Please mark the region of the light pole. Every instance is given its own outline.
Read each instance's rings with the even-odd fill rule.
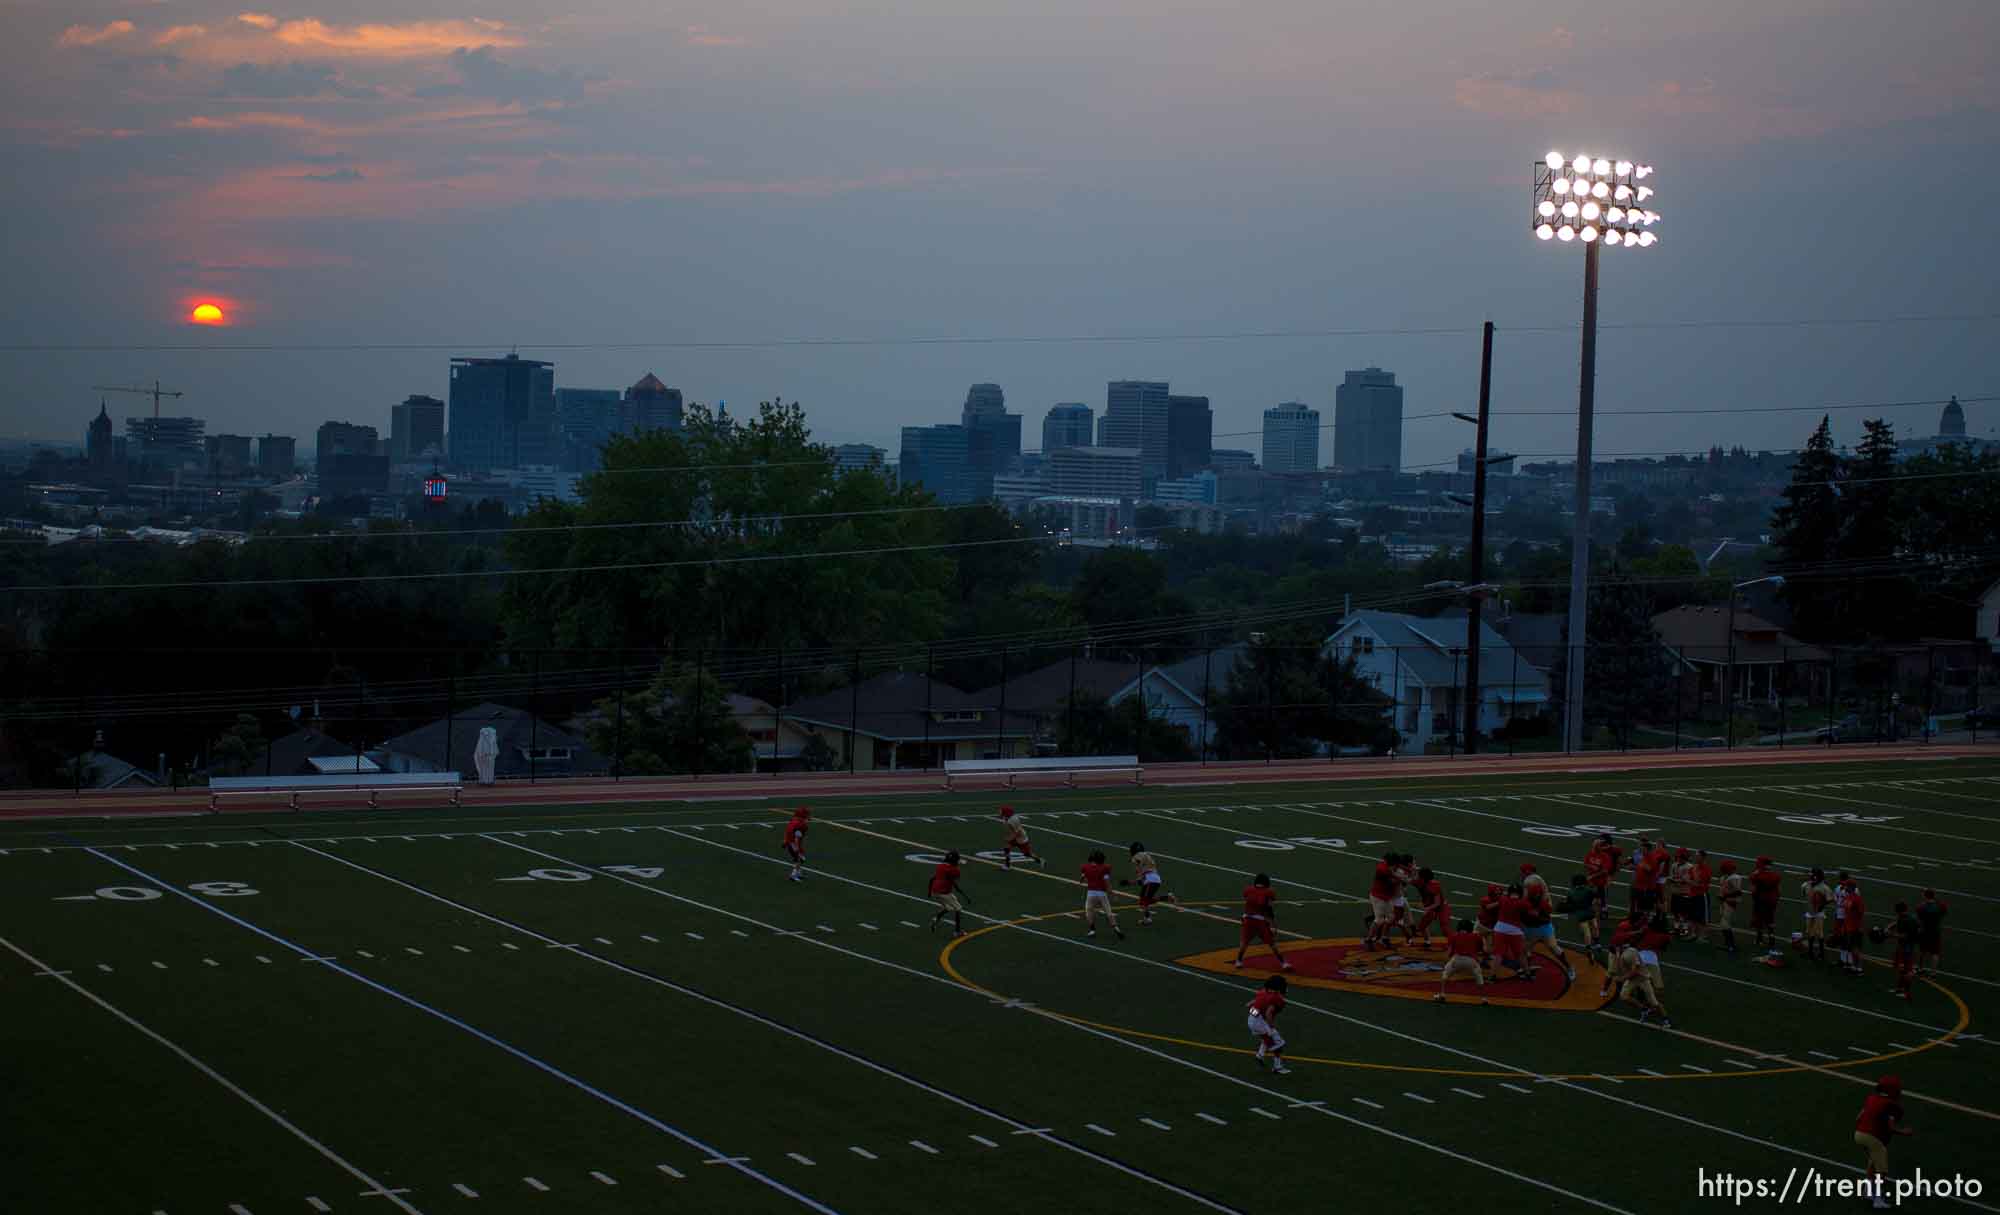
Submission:
[[[1782,586],[1785,580],[1782,575],[1770,575],[1733,584],[1730,592],[1727,619],[1728,666],[1727,671],[1728,687],[1725,704],[1725,731],[1726,745],[1733,749],[1733,710],[1735,695],[1736,640],[1734,621],[1737,596],[1744,589],[1763,584]]]
[[[1589,565],[1590,469],[1592,453],[1599,249],[1603,247],[1650,248],[1658,239],[1650,229],[1660,216],[1646,205],[1654,193],[1653,186],[1641,184],[1653,175],[1653,167],[1580,154],[1568,159],[1555,150],[1534,165],[1532,230],[1541,241],[1583,242],[1585,257],[1574,525],[1565,686],[1565,750],[1580,751],[1583,745],[1583,703],[1585,626]]]

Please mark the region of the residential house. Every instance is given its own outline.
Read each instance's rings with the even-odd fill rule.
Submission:
[[[787,727],[797,727],[808,740],[818,738],[831,749],[837,769],[880,770],[936,766],[945,760],[1025,757],[1034,754],[1037,723],[1034,713],[999,706],[998,693],[973,695],[918,673],[897,671],[880,674],[855,685],[792,702],[783,709]]]
[[[372,755],[382,769],[393,773],[458,771],[465,780],[477,779],[473,755],[482,728],[495,728],[500,749],[494,768],[497,780],[606,775],[609,771],[608,759],[592,750],[584,739],[555,726],[522,709],[484,702],[385,741]]]
[[[1010,715],[1018,712],[1033,715],[1039,744],[1053,747],[1063,730],[1063,717],[1072,696],[1094,696],[1113,706],[1140,694],[1149,714],[1182,728],[1192,746],[1204,719],[1203,700],[1160,666],[1075,656],[1021,674],[978,694],[978,698],[997,707],[1004,705]]]
[[[1989,649],[2000,655],[2000,581],[1996,581],[1981,594],[1978,602],[1975,627],[1975,636],[1986,643]]]
[[[1348,615],[1322,645],[1329,657],[1353,659],[1358,674],[1393,704],[1389,711],[1403,749],[1421,753],[1434,742],[1456,737],[1462,726],[1461,694],[1467,678],[1464,619],[1434,618],[1367,610]],[[1521,659],[1510,643],[1482,621],[1478,635],[1481,654],[1478,729],[1488,735],[1515,718],[1540,716],[1547,711],[1551,694],[1546,675],[1532,663]]]
[[[1534,667],[1546,675],[1562,667],[1564,656],[1567,617],[1559,613],[1516,613],[1507,609],[1503,602],[1497,609],[1490,603],[1482,612],[1482,624],[1489,626],[1512,646],[1522,663]],[[1444,626],[1462,647],[1464,643],[1464,608],[1449,608],[1436,619],[1455,621],[1452,626]]]
[[[147,770],[99,750],[91,750],[80,754],[69,761],[73,766],[72,779],[79,782],[81,788],[98,790],[120,788],[156,787],[164,783],[153,771]]]
[[[312,727],[305,727],[270,742],[253,757],[245,771],[248,775],[294,776],[369,773],[381,771],[380,765],[355,747]]]
[[[1799,641],[1762,616],[1739,607],[1734,613],[1733,645],[1730,609],[1719,605],[1684,605],[1653,616],[1651,625],[1678,667],[1680,704],[1688,711],[1725,700],[1729,671],[1734,665],[1737,703],[1751,703],[1759,699],[1773,703],[1780,697],[1816,687],[1821,683],[1830,656],[1826,650]]]

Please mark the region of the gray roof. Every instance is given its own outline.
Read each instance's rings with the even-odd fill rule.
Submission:
[[[82,766],[91,776],[85,787],[96,789],[111,789],[133,784],[156,786],[161,783],[154,773],[111,755],[98,751],[87,751],[76,757],[75,762]]]
[[[1225,688],[1228,677],[1239,658],[1247,652],[1248,642],[1236,642],[1208,651],[1200,651],[1190,657],[1163,668],[1163,673],[1186,690],[1198,702],[1203,698],[1205,688],[1211,698],[1217,689]]]
[[[1328,641],[1357,626],[1364,626],[1395,652],[1398,659],[1426,686],[1448,687],[1465,682],[1465,617],[1423,617],[1363,609],[1346,618]],[[1478,633],[1482,658],[1480,687],[1546,689],[1546,681],[1541,671],[1523,655],[1523,662],[1515,664],[1516,649],[1482,619]]]
[[[1517,650],[1523,663],[1548,671],[1563,658],[1566,616],[1556,613],[1515,613],[1496,617],[1491,611],[1482,613],[1482,623],[1490,625]],[[1465,615],[1463,608],[1451,608],[1440,614],[1439,618],[1462,622]],[[1457,628],[1461,637],[1463,627],[1460,623]]]
[[[482,728],[494,726],[503,755],[512,748],[542,747],[570,748],[574,754],[568,766],[576,773],[608,771],[608,762],[590,748],[586,741],[520,709],[488,702],[455,713],[385,741],[379,750],[420,758],[444,768],[448,764],[462,773],[474,771],[473,751]]]
[[[1003,700],[1010,714],[1016,709],[1043,714],[1062,708],[1073,691],[1109,699],[1138,682],[1141,670],[1139,663],[1080,657],[1074,663],[1066,657],[978,693],[976,699],[997,707]],[[1149,663],[1143,669],[1155,685],[1161,677],[1181,685],[1197,703],[1200,699],[1199,672],[1192,691],[1172,674],[1172,669]]]
[[[975,696],[918,672],[893,671],[871,677],[856,687],[843,688],[795,701],[784,707],[784,718],[855,732],[886,740],[911,741],[991,738],[998,734],[1028,738],[1038,731],[1034,715],[1007,706],[1004,727],[998,724],[998,688]],[[976,721],[938,721],[939,713],[978,714]],[[931,711],[927,726],[926,704]]]
[[[309,761],[316,758],[345,756],[351,758],[357,754],[355,747],[311,727],[305,727],[270,742],[252,758],[246,771],[251,774],[263,775],[266,771],[275,776],[308,775],[318,771]]]

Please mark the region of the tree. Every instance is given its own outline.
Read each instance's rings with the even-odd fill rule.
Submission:
[[[1059,709],[1058,747],[1064,755],[1137,755],[1149,762],[1174,762],[1196,758],[1186,729],[1151,714],[1140,695],[1131,695],[1112,705],[1097,693],[1082,690]]]
[[[251,713],[238,713],[233,724],[214,741],[210,748],[210,769],[213,774],[231,776],[244,774],[265,744],[259,720]]]
[[[712,672],[665,669],[642,690],[599,701],[584,731],[593,749],[612,758],[618,771],[627,773],[741,772],[753,767],[752,739],[731,713],[724,692]]]
[[[1130,548],[1115,547],[1096,551],[1085,564],[1070,592],[1074,611],[1094,634],[1111,633],[1145,624],[1146,637],[1128,646],[1112,644],[1099,651],[1106,656],[1128,656],[1142,649],[1156,657],[1162,649],[1183,647],[1186,643],[1185,628],[1162,629],[1155,621],[1191,615],[1192,607],[1184,597],[1168,589],[1166,565],[1153,555]]]
[[[1829,420],[1825,415],[1794,463],[1791,479],[1772,518],[1773,540],[1782,569],[1801,571],[1816,569],[1840,556],[1843,528],[1840,482],[1843,467],[1831,439]],[[1796,632],[1811,639],[1835,637],[1845,622],[1825,584],[1794,574],[1780,591],[1792,612]]]
[[[1653,600],[1645,587],[1627,578],[1614,566],[1607,577],[1596,579],[1590,589],[1586,620],[1584,719],[1588,731],[1607,730],[1617,747],[1630,747],[1637,728],[1659,721],[1672,712],[1675,693],[1672,661],[1651,622]],[[1567,663],[1557,661],[1550,672],[1552,695],[1559,712],[1567,701]],[[1566,623],[1562,633],[1565,648],[1569,642]]]
[[[1222,689],[1213,696],[1217,757],[1227,759],[1307,757],[1340,745],[1366,745],[1381,753],[1394,745],[1395,731],[1384,715],[1389,700],[1361,679],[1352,656],[1342,661],[1323,652],[1321,627],[1304,620],[1277,627],[1249,645],[1226,676]]]
[[[1842,577],[1820,583],[1821,589],[1837,591],[1842,627],[1833,640],[1906,636],[1907,622],[1900,608],[1914,597],[1907,578],[1893,576],[1905,527],[1903,495],[1898,485],[1897,446],[1890,423],[1880,418],[1864,421],[1864,436],[1853,457],[1845,462],[1843,528],[1838,555],[1847,564]]]

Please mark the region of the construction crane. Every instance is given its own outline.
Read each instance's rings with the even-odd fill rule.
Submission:
[[[157,380],[151,388],[111,386],[92,386],[91,391],[128,393],[151,396],[153,400],[155,421],[160,417],[160,401],[162,397],[179,398],[186,394],[181,391],[163,390]]]

